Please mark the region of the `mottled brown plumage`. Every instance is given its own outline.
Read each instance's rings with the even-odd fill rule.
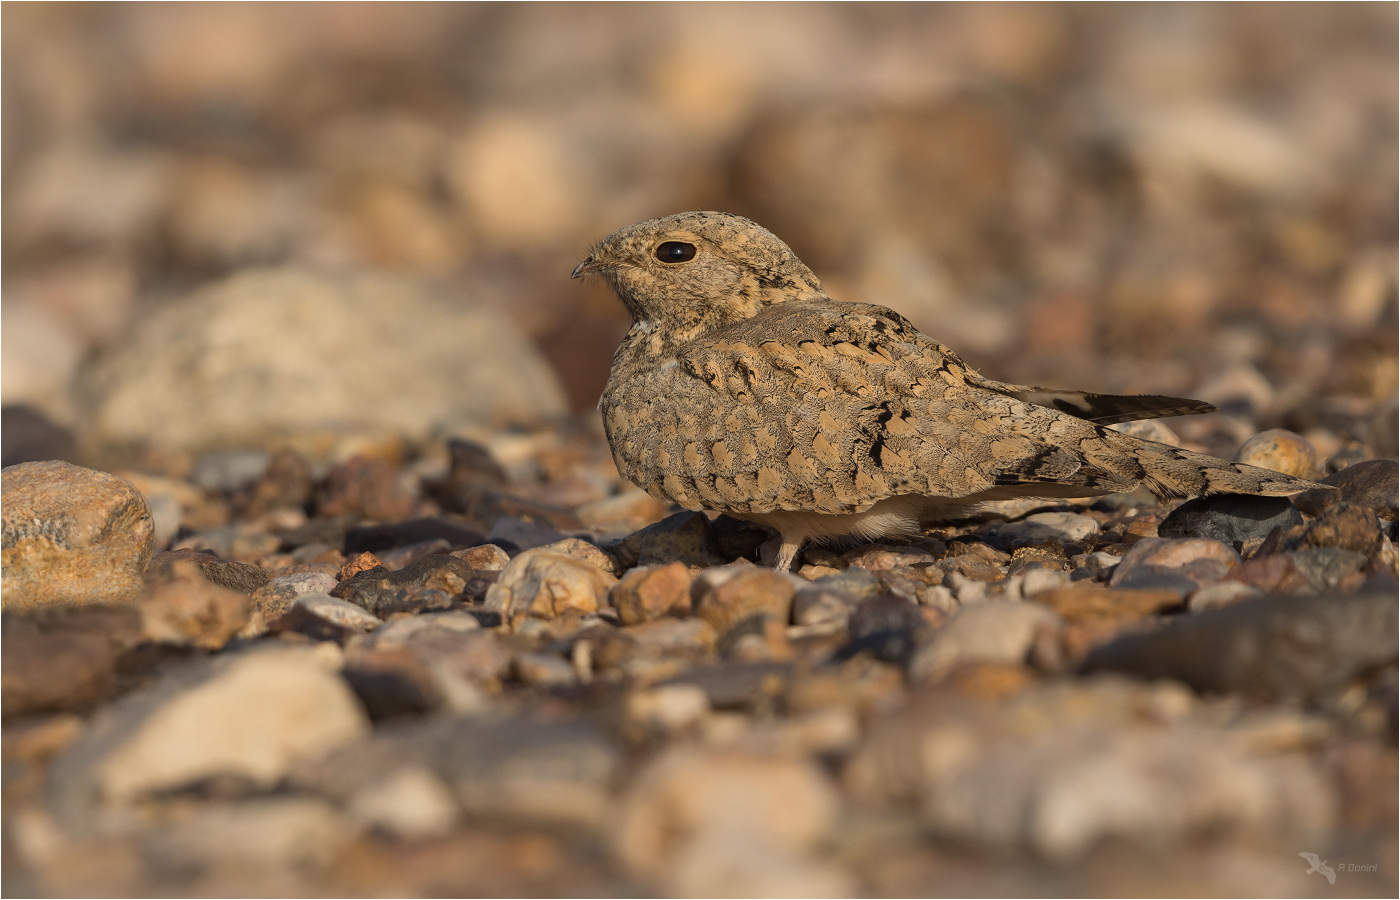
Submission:
[[[600,407],[615,461],[621,473],[654,496],[691,509],[717,510],[770,526],[782,535],[778,567],[789,567],[803,541],[845,535],[868,538],[917,533],[924,524],[966,516],[978,502],[1015,497],[1079,497],[1126,491],[1145,484],[1161,497],[1232,493],[1283,495],[1314,487],[1307,481],[1124,435],[1105,426],[1116,422],[1213,411],[1205,402],[1157,396],[1113,396],[1006,384],[984,378],[889,308],[830,300],[816,276],[773,234],[743,217],[717,212],[689,212],[628,226],[607,237],[573,273],[601,275],[613,287],[635,321],[616,353]]]

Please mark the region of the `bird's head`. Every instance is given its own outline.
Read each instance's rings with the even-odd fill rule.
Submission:
[[[754,316],[765,305],[796,299],[825,298],[819,280],[783,242],[766,229],[745,218],[724,212],[694,211],[646,221],[617,230],[599,243],[573,272],[575,278],[597,273],[611,285],[636,323],[689,336],[716,326]]]

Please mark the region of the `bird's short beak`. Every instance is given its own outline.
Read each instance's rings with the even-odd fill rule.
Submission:
[[[596,259],[595,255],[590,255],[573,270],[571,278],[576,279],[580,278],[584,275],[596,268]]]

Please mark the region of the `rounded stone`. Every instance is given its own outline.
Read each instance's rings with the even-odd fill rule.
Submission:
[[[945,676],[958,666],[970,663],[1019,664],[1024,661],[1038,634],[1044,630],[1057,630],[1062,623],[1059,616],[1042,604],[1002,600],[988,600],[962,609],[915,654],[910,665],[910,676],[916,680],[936,680]]]
[[[488,608],[500,611],[508,616],[525,613],[544,618],[552,618],[571,608],[581,613],[595,612],[607,604],[609,592],[618,580],[600,568],[566,553],[541,548],[524,551],[512,559],[487,591],[486,602]]]
[[[153,553],[154,525],[147,500],[126,479],[59,461],[27,462],[2,470],[3,509],[0,518],[3,522],[3,609],[27,609],[62,604],[112,603],[130,600],[142,589],[142,577]]]
[[[612,601],[618,612],[619,621],[624,625],[638,624],[670,615],[686,615],[691,609],[690,587],[691,577],[688,567],[679,562],[673,562],[662,566],[642,567],[627,573],[611,592]]]
[[[763,615],[785,625],[789,622],[792,603],[798,584],[794,578],[770,569],[758,568],[746,562],[707,569],[691,584],[691,595],[694,613],[709,623],[719,635],[751,617]]]
[[[1258,433],[1243,443],[1235,457],[1235,461],[1264,468],[1305,479],[1315,477],[1317,463],[1316,452],[1312,444],[1303,436],[1285,429],[1272,429]]]

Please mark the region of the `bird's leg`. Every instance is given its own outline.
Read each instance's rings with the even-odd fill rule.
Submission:
[[[788,572],[792,570],[794,562],[802,545],[801,540],[790,540],[784,539],[781,544],[776,562],[774,564],[774,570],[781,572]]]
[[[785,572],[790,571],[803,542],[800,538],[795,539],[779,534],[764,542],[759,549],[759,557],[762,564],[772,566],[776,571]]]

